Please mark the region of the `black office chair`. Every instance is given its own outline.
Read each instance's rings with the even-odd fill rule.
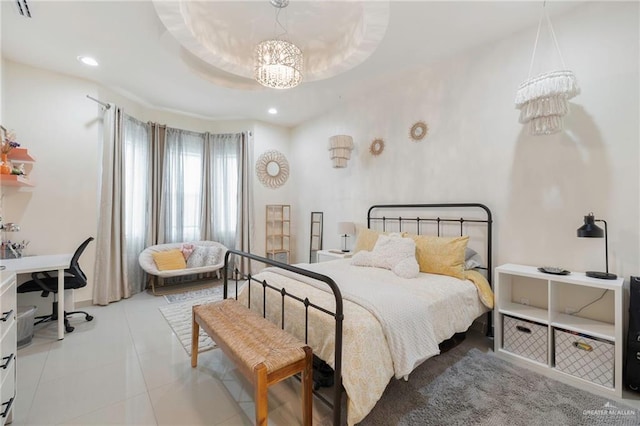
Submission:
[[[23,293],[41,291],[41,297],[48,297],[50,292],[54,294],[53,309],[52,314],[48,315],[35,317],[35,324],[39,324],[45,322],[58,320],[57,309],[58,304],[57,300],[58,282],[57,271],[32,272],[32,280],[21,284],[17,289],[17,293]],[[81,288],[87,286],[87,277],[80,268],[78,261],[81,255],[90,242],[94,240],[94,237],[89,237],[78,247],[71,260],[69,269],[65,269],[64,278],[64,290]],[[84,314],[87,321],[93,320],[93,316],[83,311],[78,311],[68,312],[64,312],[65,317],[64,322],[66,332],[72,332],[75,328],[69,324],[67,317],[74,314]]]

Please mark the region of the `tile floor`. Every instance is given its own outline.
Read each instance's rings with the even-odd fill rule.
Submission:
[[[165,298],[142,293],[131,298],[103,307],[93,306],[85,309],[95,316],[94,322],[85,322],[81,316],[71,322],[77,328],[62,341],[56,339],[56,326],[51,323],[37,329],[32,344],[18,351],[17,366],[17,392],[13,425],[194,425],[253,425],[254,408],[251,386],[218,349],[199,355],[199,366],[195,369],[190,368],[190,358],[157,308],[166,304]],[[299,382],[292,378],[271,388],[269,400],[269,425],[300,425]],[[330,410],[323,404],[314,399],[314,425],[330,425]],[[640,410],[640,394],[626,391],[622,402]],[[488,349],[487,339],[482,338],[477,345]]]
[[[200,354],[197,369],[191,369],[189,357],[157,308],[166,304],[165,298],[142,293],[128,299],[103,307],[94,306],[86,309],[96,318],[91,322],[86,322],[81,315],[71,322],[77,328],[60,342],[56,340],[56,329],[53,323],[37,329],[31,344],[17,351],[17,393],[13,425],[104,425],[108,424],[131,425],[251,425],[254,411],[252,388],[218,349]],[[271,387],[269,402],[269,425],[300,425],[299,384],[295,378]],[[330,411],[320,402],[314,404],[314,424],[329,424]]]

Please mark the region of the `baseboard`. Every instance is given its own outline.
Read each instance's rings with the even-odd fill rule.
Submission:
[[[91,300],[84,300],[80,301],[75,301],[74,304],[74,309],[80,308],[84,308],[89,307],[94,305],[93,301]]]

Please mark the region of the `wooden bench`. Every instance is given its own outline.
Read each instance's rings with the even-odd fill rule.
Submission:
[[[233,298],[221,301],[193,307],[192,344],[192,354],[191,363],[192,367],[197,367],[199,327],[202,328],[234,363],[246,378],[253,383],[255,391],[255,405],[256,425],[267,425],[268,407],[268,387],[298,373],[302,373],[302,413],[304,425],[312,425],[312,407],[313,357],[311,348],[288,333],[244,306]]]

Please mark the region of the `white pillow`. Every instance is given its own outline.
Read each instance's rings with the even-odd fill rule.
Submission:
[[[187,268],[191,268],[207,266],[212,265],[219,263],[219,258],[221,250],[219,246],[202,246],[196,245],[193,250],[193,251],[187,260]]]
[[[416,248],[414,239],[408,238],[403,238],[399,236],[390,236],[380,235],[372,251],[361,250],[352,256],[351,265],[377,267],[391,270],[397,275],[403,278],[414,278],[418,276],[419,272],[419,266],[415,257]]]

